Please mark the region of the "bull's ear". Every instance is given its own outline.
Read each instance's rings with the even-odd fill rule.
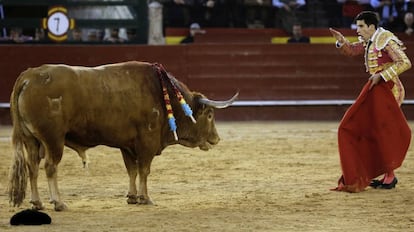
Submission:
[[[197,92],[193,92],[193,97],[194,109],[193,109],[195,113],[206,108],[206,104],[202,103],[201,99],[205,98],[206,97],[202,94]]]
[[[212,110],[214,109],[210,106],[206,104],[202,103],[201,99],[205,98],[206,97],[202,94],[197,92],[193,92],[193,103],[192,105],[193,115],[196,121],[198,121],[201,116],[205,114],[205,113],[208,109]]]

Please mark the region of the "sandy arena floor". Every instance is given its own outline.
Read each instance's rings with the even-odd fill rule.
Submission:
[[[114,149],[103,146],[88,150],[91,162],[88,170],[83,169],[80,158],[71,149],[66,149],[58,174],[60,191],[69,208],[63,212],[55,212],[52,205],[47,204],[45,212],[51,216],[53,224],[40,226],[9,226],[9,220],[13,214],[30,206],[28,197],[20,208],[14,208],[9,205],[7,195],[5,191],[12,153],[10,145],[10,127],[0,127],[0,231],[123,231],[285,231],[414,231],[414,157],[412,145],[402,167],[396,171],[399,181],[396,190],[379,190],[371,189],[355,194],[331,191],[341,173],[337,148],[336,133],[338,122],[278,122],[218,122],[217,127],[222,140],[215,148],[207,152],[177,145],[167,148],[162,155],[154,159],[148,185],[149,193],[156,206],[128,205],[125,197],[128,186],[128,179],[120,152]],[[39,179],[39,191],[44,202],[48,202],[48,191],[43,167]],[[414,129],[414,122],[410,122],[410,126]]]

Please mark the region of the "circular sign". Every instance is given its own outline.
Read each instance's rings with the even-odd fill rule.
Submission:
[[[56,36],[60,36],[65,35],[68,31],[70,27],[70,21],[66,14],[65,14],[62,12],[55,12],[48,17],[47,22],[47,27],[50,33],[51,33]]]
[[[67,9],[63,7],[57,6],[59,7],[53,7],[49,9],[47,18],[43,18],[42,23],[42,28],[48,30],[48,37],[52,40],[59,42],[63,41],[67,39],[67,34],[70,29],[73,29],[75,24],[74,19],[70,19],[67,15]]]

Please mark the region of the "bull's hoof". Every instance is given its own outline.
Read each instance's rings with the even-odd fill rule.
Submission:
[[[54,201],[53,200],[49,202],[54,204],[54,210],[57,211],[63,211],[67,209],[67,205],[66,204],[62,202]]]
[[[128,198],[127,201],[128,204],[137,204],[138,202],[137,198],[138,199],[139,198],[135,195],[127,195]]]
[[[128,198],[127,201],[128,204],[133,204],[150,205],[154,205],[154,203],[148,198],[146,198],[142,195],[138,196],[134,195],[127,195]]]
[[[138,197],[138,204],[145,205],[154,205],[154,203],[148,198],[146,198],[142,195]]]
[[[63,211],[67,209],[67,205],[63,203],[59,203],[55,204],[54,210],[57,211]]]
[[[42,202],[40,201],[30,201],[30,202],[32,205],[32,209],[35,210],[44,210],[45,208]]]

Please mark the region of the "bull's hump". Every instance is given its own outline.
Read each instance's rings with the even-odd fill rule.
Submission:
[[[150,66],[151,64],[147,62],[135,61],[128,61],[124,62],[111,64],[106,64],[93,67],[93,68],[98,69],[112,68],[119,67],[117,68],[128,67],[135,67]]]
[[[125,62],[116,63],[110,64],[106,64],[94,66],[79,66],[75,65],[59,64],[44,64],[36,68],[31,68],[28,70],[44,71],[52,69],[61,68],[76,70],[89,70],[94,69],[99,70],[109,68],[109,69],[119,67],[117,68],[128,67],[140,67],[151,66],[151,64],[147,62],[137,61],[127,61]]]

